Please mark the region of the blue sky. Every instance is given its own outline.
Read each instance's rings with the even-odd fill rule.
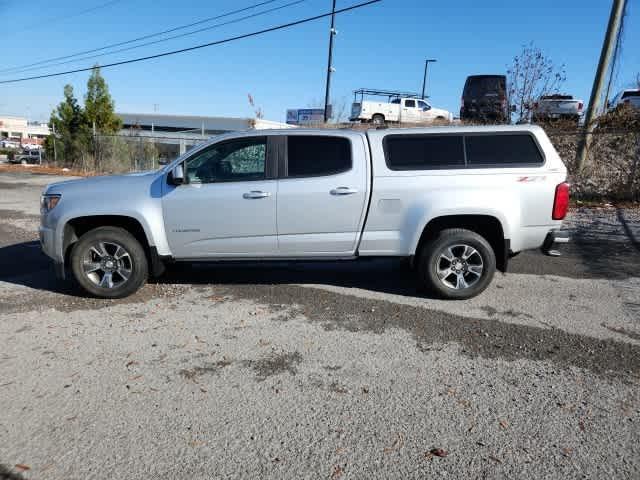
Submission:
[[[532,41],[557,63],[566,65],[567,79],[563,91],[588,99],[611,5],[610,0],[471,1],[384,0],[380,3],[338,16],[332,97],[350,104],[354,88],[365,87],[420,91],[425,57],[439,59],[430,69],[428,89],[433,105],[458,112],[463,81],[470,74],[504,72],[523,44]],[[171,57],[104,70],[118,111],[153,112],[155,103],[159,113],[223,116],[251,116],[246,94],[251,93],[267,119],[284,121],[286,108],[304,108],[323,100],[328,36],[328,18],[285,30]],[[85,14],[77,14],[89,8],[106,4],[107,0],[68,1],[32,0],[27,5],[19,0],[0,0],[2,54],[0,68],[7,68],[85,50],[163,30],[259,2],[255,0],[183,0],[119,0]],[[125,59],[212,41],[329,11],[331,0],[306,0],[301,4],[249,20],[172,41],[101,58],[29,72],[35,74]],[[80,98],[84,93],[88,72],[0,86],[0,114],[23,115],[35,120],[47,120],[51,109],[61,100],[64,84],[71,83]],[[640,6],[638,0],[630,0],[620,67],[615,82],[616,90],[630,83],[640,69]],[[338,0],[338,7],[354,4],[360,0]],[[12,74],[2,73],[1,79],[13,78]],[[283,0],[262,9],[291,1]]]

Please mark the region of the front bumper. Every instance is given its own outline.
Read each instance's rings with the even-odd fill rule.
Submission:
[[[56,260],[55,252],[55,248],[54,241],[55,243],[54,230],[52,229],[41,225],[39,228],[39,238],[41,247],[43,252],[48,256],[55,260]]]
[[[547,235],[545,239],[541,248],[542,253],[549,256],[560,256],[561,252],[555,248],[560,244],[565,244],[569,242],[570,238],[568,232],[559,230],[551,230]]]
[[[65,279],[65,270],[64,261],[57,257],[55,247],[55,231],[52,229],[41,225],[39,228],[39,237],[40,243],[43,253],[44,253],[53,260],[56,277],[60,279]]]

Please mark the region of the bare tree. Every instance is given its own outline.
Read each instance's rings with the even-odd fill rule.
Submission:
[[[516,115],[519,122],[529,120],[534,103],[540,96],[557,92],[566,79],[565,65],[558,66],[537,47],[532,43],[522,46],[522,51],[514,57],[512,65],[507,71],[509,78],[509,92],[510,102],[516,106]]]
[[[256,108],[256,104],[254,98],[251,93],[248,93],[248,101],[251,108],[254,109],[255,119],[260,119],[264,118],[264,113],[261,107],[257,106]]]
[[[331,107],[331,119],[333,123],[343,123],[347,121],[350,113],[348,97],[344,96],[339,98],[332,98],[330,103]],[[323,109],[324,99],[320,100],[316,98],[312,98],[312,100],[307,103],[307,108],[319,109]]]

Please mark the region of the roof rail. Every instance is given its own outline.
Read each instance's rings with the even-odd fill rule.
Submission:
[[[421,94],[413,92],[408,92],[388,90],[374,89],[361,88],[354,91],[354,100],[358,95],[362,98],[366,95],[376,96],[393,97],[423,98]],[[428,96],[423,97],[428,99]]]

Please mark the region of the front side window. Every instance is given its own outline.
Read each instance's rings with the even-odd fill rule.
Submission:
[[[340,137],[305,135],[292,135],[287,138],[287,177],[304,177],[332,175],[350,170],[352,166],[351,144],[348,138]]]
[[[237,181],[261,180],[265,178],[266,150],[267,137],[253,137],[244,139],[238,139],[213,145],[199,152],[187,161],[187,175],[189,183],[211,183]]]
[[[415,108],[416,105],[415,100],[405,100],[405,107],[410,108]]]
[[[418,106],[422,109],[428,109],[430,108],[426,102],[422,101],[418,101]]]

